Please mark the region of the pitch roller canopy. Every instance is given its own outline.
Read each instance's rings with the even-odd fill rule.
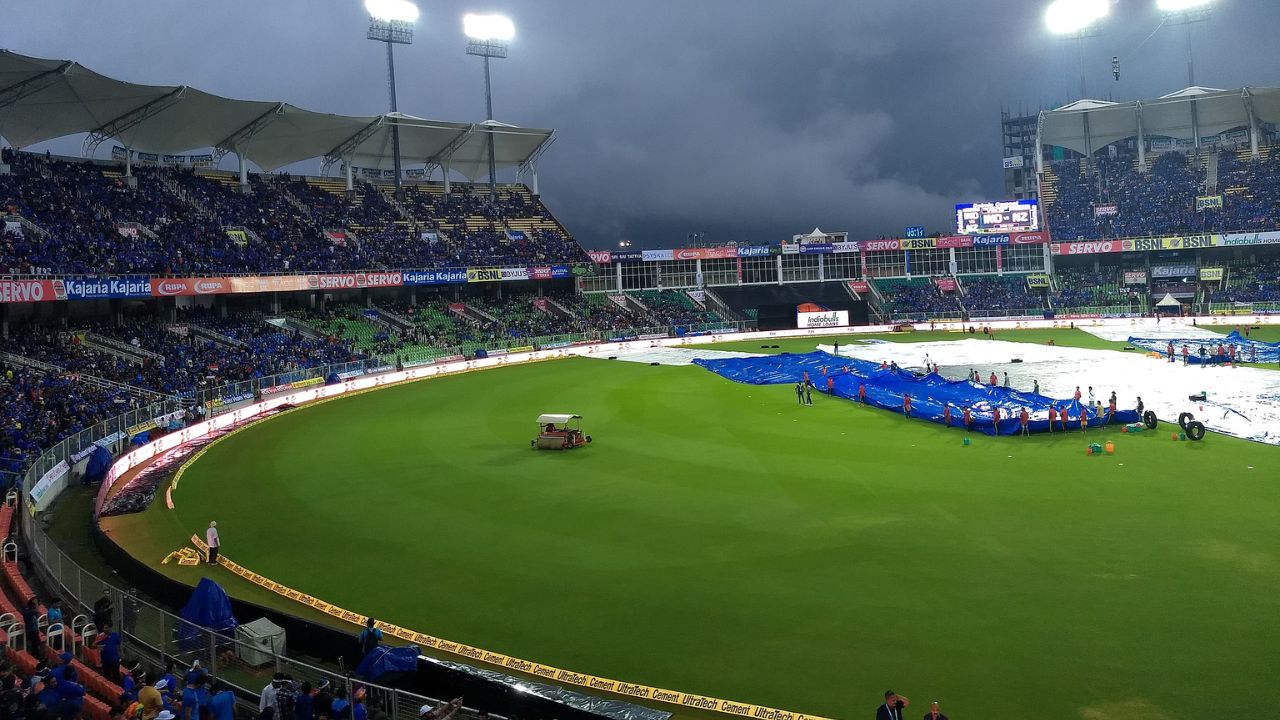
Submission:
[[[392,128],[399,125],[402,163],[446,166],[473,181],[488,174],[488,134],[493,133],[495,162],[498,168],[522,167],[534,159],[552,141],[553,130],[516,127],[496,122],[462,123],[430,120],[400,113],[371,116],[349,116],[310,111],[285,102],[238,100],[215,95],[187,86],[140,85],[107,77],[69,60],[43,59],[0,49],[0,134],[17,148],[82,132],[101,139],[109,138],[136,152],[174,154],[210,147],[240,155],[268,172],[301,160],[321,157],[366,168],[393,169]]]
[[[555,424],[563,424],[576,419],[581,419],[582,416],[574,414],[541,414],[537,420],[538,425]]]

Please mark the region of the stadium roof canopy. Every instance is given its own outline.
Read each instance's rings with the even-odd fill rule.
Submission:
[[[435,121],[398,113],[373,116],[351,116],[314,112],[284,102],[236,100],[213,95],[191,87],[143,85],[109,78],[71,61],[36,58],[0,49],[0,134],[17,148],[73,134],[88,133],[87,149],[109,138],[134,151],[172,155],[193,149],[214,148],[223,153],[234,153],[268,171],[302,160],[319,157],[369,168],[392,169],[392,127],[399,126],[403,163],[447,167],[473,180],[488,175],[488,134],[493,133],[497,168],[521,167],[534,160],[553,138],[552,130],[515,127],[491,121],[477,124]]]
[[[1252,144],[1256,147],[1257,124],[1262,123],[1280,123],[1280,88],[1254,87],[1226,90],[1194,86],[1155,99],[1120,103],[1088,99],[1078,101],[1054,110],[1042,111],[1039,117],[1038,144],[1063,147],[1088,155],[1112,143],[1126,139],[1159,136],[1196,141],[1239,128],[1249,129]]]

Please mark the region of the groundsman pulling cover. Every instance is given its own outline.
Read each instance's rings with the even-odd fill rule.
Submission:
[[[1203,346],[1207,352],[1205,364],[1214,364],[1226,361],[1218,358],[1216,349],[1220,346],[1224,348],[1235,347],[1236,359],[1241,362],[1262,363],[1272,363],[1280,361],[1280,343],[1270,343],[1249,339],[1234,330],[1225,337],[1211,338],[1152,338],[1128,337],[1128,343],[1142,349],[1166,355],[1170,342],[1174,349],[1175,361],[1181,361],[1181,353],[1184,346],[1188,349],[1188,361],[1192,364],[1200,364],[1199,349]]]
[[[988,386],[967,380],[949,380],[937,374],[918,375],[907,370],[815,351],[811,353],[711,360],[697,359],[693,363],[733,381],[751,384],[794,384],[803,381],[806,371],[816,393],[827,394],[827,378],[832,380],[831,394],[857,402],[860,388],[865,388],[865,404],[902,414],[904,395],[910,395],[913,418],[945,423],[945,408],[951,407],[951,426],[963,427],[963,409],[969,407],[971,415],[971,429],[989,435],[1013,435],[1021,432],[1019,414],[1024,407],[1029,413],[1028,432],[1047,432],[1049,428],[1049,409],[1067,410],[1067,430],[1079,430],[1082,411],[1086,415],[1088,427],[1139,422],[1137,410],[1118,410],[1111,418],[1105,405],[1101,414],[1073,399],[1058,399],[1008,388]],[[998,427],[994,421],[996,409],[1000,416]],[[1061,428],[1061,419],[1053,427]]]

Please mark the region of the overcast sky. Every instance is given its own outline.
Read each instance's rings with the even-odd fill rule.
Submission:
[[[1076,43],[1053,39],[1041,29],[1045,0],[747,0],[475,0],[423,0],[414,45],[396,48],[400,111],[458,122],[484,119],[481,60],[465,55],[460,18],[466,12],[501,12],[512,16],[518,32],[508,59],[494,62],[495,117],[511,124],[555,128],[558,139],[539,165],[541,190],[550,207],[588,248],[609,247],[624,237],[641,246],[681,246],[688,232],[704,231],[708,241],[776,241],[817,226],[862,237],[900,234],[911,223],[947,231],[955,202],[998,199],[1002,192],[999,122],[1001,107],[1031,111],[1077,99],[1081,66]],[[136,82],[185,85],[236,98],[285,101],[317,111],[372,115],[388,109],[384,50],[364,37],[368,19],[360,0],[113,0],[6,0],[0,46],[26,54],[71,59],[105,74]],[[1161,24],[1152,0],[1118,0],[1100,35],[1083,41],[1089,96],[1121,100],[1158,96],[1186,86],[1186,30]],[[1206,86],[1280,85],[1280,0],[1218,0],[1213,17],[1193,26],[1197,83]],[[1111,79],[1111,56],[1121,56],[1121,81]],[[80,142],[63,141],[55,151],[79,152]],[[316,173],[317,161],[298,169]]]

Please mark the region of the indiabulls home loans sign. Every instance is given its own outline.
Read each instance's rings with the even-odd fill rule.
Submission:
[[[797,328],[803,328],[845,327],[849,325],[849,312],[844,310],[837,310],[833,311],[809,312],[797,312]]]

